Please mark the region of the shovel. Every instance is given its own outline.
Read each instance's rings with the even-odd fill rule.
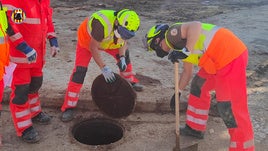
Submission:
[[[174,64],[174,75],[175,79],[174,77],[175,89],[175,113],[176,117],[175,115],[176,120],[175,118],[176,124],[176,145],[173,149],[173,151],[198,151],[198,145],[197,143],[187,147],[181,149],[180,146],[180,132],[179,125],[180,127],[179,118],[179,84],[178,86],[179,80],[179,64],[180,63],[176,62]]]

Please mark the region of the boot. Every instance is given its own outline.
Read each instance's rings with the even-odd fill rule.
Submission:
[[[70,121],[74,119],[74,112],[72,108],[68,108],[70,109],[66,109],[62,114],[61,120],[64,122],[66,122]]]
[[[135,91],[140,92],[143,90],[143,85],[142,85],[138,83],[131,83],[132,86]]]
[[[38,134],[32,126],[28,128],[22,132],[22,137],[21,137],[24,142],[31,143],[35,143],[39,141],[40,139],[39,135]]]
[[[172,113],[175,114],[175,94],[174,94],[171,99],[170,102],[170,108]]]
[[[50,124],[51,120],[51,117],[43,112],[40,112],[38,115],[32,118],[32,121],[39,124],[45,125]]]
[[[171,99],[170,102],[170,108],[172,113],[175,114],[175,94],[174,94]],[[181,93],[179,93],[179,100],[181,96]],[[179,103],[180,103],[180,102],[179,101]]]
[[[186,124],[185,127],[180,127],[180,134],[186,136],[191,136],[195,137],[199,139],[203,139],[204,137],[204,132],[195,130],[191,128],[191,127]]]

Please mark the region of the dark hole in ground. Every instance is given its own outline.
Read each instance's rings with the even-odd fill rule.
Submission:
[[[72,128],[72,133],[75,139],[81,143],[88,145],[105,145],[113,143],[119,141],[123,136],[123,126],[116,122],[108,119],[100,118],[95,118],[93,119],[88,119],[74,125],[73,130]]]

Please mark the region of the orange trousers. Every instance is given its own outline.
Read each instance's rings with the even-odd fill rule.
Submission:
[[[218,110],[227,128],[230,135],[230,142],[229,151],[254,151],[254,134],[252,125],[249,114],[247,103],[246,75],[246,69],[248,57],[248,51],[245,51],[244,53],[227,65],[221,69],[215,74],[208,74],[202,67],[197,74],[193,79],[191,86],[191,92],[189,97],[188,104],[186,119],[186,124],[192,128],[199,131],[205,131],[207,122],[210,105],[210,91],[215,89]]]
[[[9,105],[14,124],[16,131],[18,136],[21,136],[23,131],[32,126],[32,118],[37,115],[41,112],[41,107],[38,90],[39,90],[42,84],[43,76],[42,68],[16,68],[13,73],[13,78],[11,88],[12,89],[10,97],[10,103]]]

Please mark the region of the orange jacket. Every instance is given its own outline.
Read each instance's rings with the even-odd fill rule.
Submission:
[[[247,48],[243,42],[230,31],[229,30],[224,28],[220,28],[215,34],[211,42],[210,43],[208,48],[202,56],[199,61],[199,66],[205,69],[208,73],[213,74],[215,74],[217,70],[221,69],[222,68],[228,64],[236,58],[240,56],[243,52],[247,50]]]
[[[89,44],[91,39],[90,35],[88,33],[87,28],[88,22],[88,18],[86,18],[80,25],[78,29],[77,35],[78,39],[78,41],[81,47],[89,49],[87,48],[89,48]]]

